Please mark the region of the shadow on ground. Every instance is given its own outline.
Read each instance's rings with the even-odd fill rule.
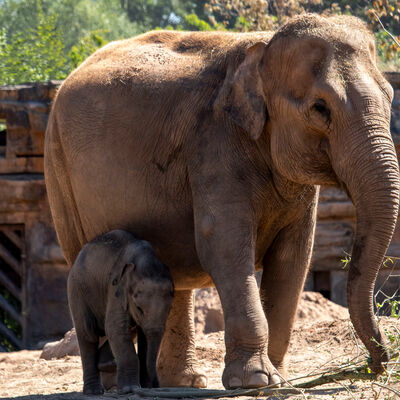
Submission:
[[[14,397],[0,397],[0,400],[10,399],[15,400],[90,400],[103,400],[107,399],[130,400],[138,400],[146,398],[132,394],[124,396],[119,396],[115,393],[107,393],[102,396],[86,396],[79,392],[69,392],[67,393],[59,393],[43,395],[39,394]],[[332,396],[341,392],[344,392],[355,388],[351,386],[351,387],[319,389],[314,389],[312,393],[313,396]],[[257,396],[258,399],[262,398],[268,400],[280,400],[293,398],[298,395],[292,395],[281,396],[283,395],[275,396],[276,395],[265,397]],[[239,396],[234,399],[252,399],[248,396]],[[207,397],[197,397],[198,400],[207,400]],[[161,400],[161,396],[156,398]],[[146,397],[150,399],[153,397]]]

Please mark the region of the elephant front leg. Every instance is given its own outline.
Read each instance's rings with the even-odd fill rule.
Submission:
[[[79,323],[75,323],[75,327],[80,350],[83,372],[83,379],[84,383],[83,392],[86,395],[101,395],[104,391],[100,378],[100,374],[97,367],[98,345],[98,337],[94,334],[87,334],[84,327],[81,327]]]
[[[203,388],[207,386],[207,379],[204,373],[201,369],[195,353],[195,338],[193,300],[193,295],[191,290],[185,291],[176,291],[167,323],[166,330],[162,341],[157,364],[158,375],[160,386],[166,386],[175,387],[182,386]]]
[[[198,253],[204,269],[211,275],[219,294],[224,312],[225,324],[225,342],[226,346],[225,367],[222,379],[225,388],[234,388],[243,387],[248,388],[265,386],[270,384],[279,383],[279,378],[273,366],[268,357],[268,324],[263,311],[255,277],[254,256],[255,251],[254,246],[253,228],[251,223],[252,219],[246,211],[239,209],[230,209],[228,205],[224,205],[222,211],[214,215],[198,212],[196,216],[196,242]]]
[[[122,310],[110,307],[107,311],[105,327],[107,337],[117,365],[117,388],[119,394],[124,394],[132,392],[136,388],[140,387],[139,366],[139,361],[132,339],[132,335],[127,314]]]
[[[302,218],[281,230],[266,255],[263,262],[264,266],[260,291],[261,298],[270,329],[268,354],[271,361],[283,377],[287,376],[285,359],[288,349],[291,335],[296,316],[297,308],[309,267],[312,251],[315,223],[315,203],[308,210]]]

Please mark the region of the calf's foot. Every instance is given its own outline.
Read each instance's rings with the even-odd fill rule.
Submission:
[[[140,387],[139,385],[131,384],[125,384],[121,386],[119,384],[118,389],[118,394],[123,395],[121,394],[126,394],[134,392],[134,390]]]
[[[104,393],[104,389],[102,385],[97,383],[93,384],[85,384],[84,383],[83,394],[88,395],[101,395]]]
[[[116,370],[113,372],[108,372],[100,371],[100,375],[102,384],[105,390],[109,390],[116,387],[117,385],[117,374]]]

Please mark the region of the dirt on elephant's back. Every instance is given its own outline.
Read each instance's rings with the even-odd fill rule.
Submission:
[[[332,316],[332,311],[347,313],[343,306],[337,309],[327,300],[311,293],[308,300],[303,298],[299,310],[305,309],[303,317],[298,318],[291,341],[288,360],[290,378],[318,372],[324,369],[338,366],[357,356],[361,349],[358,341],[345,314],[344,318],[336,317],[325,318],[327,314]],[[82,389],[82,374],[79,356],[66,356],[60,359],[45,360],[39,358],[41,351],[23,351],[12,353],[0,353],[0,398],[21,398],[25,400],[42,399],[50,400],[61,399],[88,399],[80,393]],[[209,379],[209,388],[222,388],[221,377],[223,368],[224,348],[224,331],[219,331],[206,334],[197,332],[197,355]],[[339,400],[349,399],[374,398],[375,393],[380,395],[376,399],[389,399],[392,393],[377,386],[372,386],[370,382],[345,382],[322,386],[321,391],[307,398],[328,400],[333,398]],[[322,307],[325,302],[327,305],[322,319],[313,312],[307,311],[313,302]],[[393,318],[384,318],[381,322],[384,327],[395,327],[400,330],[400,322]],[[400,384],[393,380],[390,387],[400,391]],[[285,399],[299,399],[305,397],[294,395]],[[328,387],[336,387],[333,392]],[[125,399],[121,395],[118,399]],[[312,378],[303,378],[304,381]]]

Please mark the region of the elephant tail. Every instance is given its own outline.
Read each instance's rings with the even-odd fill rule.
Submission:
[[[80,216],[77,208],[71,183],[68,173],[68,166],[63,147],[59,129],[57,122],[56,103],[55,103],[51,112],[46,130],[44,156],[44,167],[46,188],[52,216],[60,245],[67,263],[71,266],[78,254],[81,248],[87,241],[83,230]]]

